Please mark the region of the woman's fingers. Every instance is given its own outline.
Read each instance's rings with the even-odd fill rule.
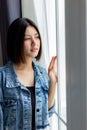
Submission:
[[[48,70],[51,70],[53,67],[55,61],[55,57],[52,57]]]
[[[57,56],[54,57],[55,61],[54,64],[54,68],[57,72]]]
[[[48,70],[50,70],[56,67],[57,69],[57,56],[53,56],[55,57],[52,57]]]

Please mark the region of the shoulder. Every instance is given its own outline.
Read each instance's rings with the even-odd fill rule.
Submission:
[[[3,87],[3,81],[5,73],[5,66],[1,66],[3,67],[0,67],[0,102],[4,101],[3,100],[3,89],[2,91]]]
[[[43,75],[48,76],[48,73],[45,67],[43,67],[34,62],[33,61],[34,68],[38,74],[42,74]]]
[[[48,72],[47,72],[46,68],[39,65],[36,65],[36,67],[39,73],[40,73],[45,76],[48,76]]]
[[[2,66],[1,68],[0,66],[0,81],[1,79],[1,78],[4,72],[6,72],[5,69],[6,71],[6,66]]]
[[[36,67],[38,71],[38,74],[40,75],[38,75],[41,80],[44,84],[44,89],[48,90],[50,81],[47,70],[45,70],[47,69],[41,66],[37,65],[36,66]]]
[[[0,87],[4,86],[3,85],[3,82],[5,82],[6,74],[7,76],[6,71],[7,65],[3,65],[5,66],[0,67]]]
[[[38,68],[41,73],[46,73],[47,75],[47,71],[46,68],[45,68],[41,66],[37,65]]]
[[[0,68],[0,81],[2,81],[2,77],[4,79],[10,72],[12,69],[11,70],[12,66],[10,61],[8,62],[6,63],[8,64],[6,64],[1,67]]]
[[[0,67],[0,77],[4,72],[5,74],[8,67],[9,61],[7,64]]]

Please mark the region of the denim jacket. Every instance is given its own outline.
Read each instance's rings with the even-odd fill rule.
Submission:
[[[24,85],[19,82],[17,75],[15,71],[13,63],[10,60],[6,65],[0,68],[0,130],[32,130],[31,122],[32,120],[32,112],[31,99],[31,95],[29,91]],[[49,83],[49,79],[45,69],[37,65],[33,62],[34,71],[35,77],[35,98],[36,102],[35,109],[35,118],[36,130],[41,130],[47,128],[48,125],[49,127],[49,118],[54,112],[54,105],[49,111],[48,108],[48,95]]]

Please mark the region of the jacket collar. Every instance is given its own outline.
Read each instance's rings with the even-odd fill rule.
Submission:
[[[22,87],[24,86],[19,82],[17,75],[15,71],[13,62],[9,61],[6,66],[6,87],[10,88],[19,87],[19,86]],[[42,85],[43,87],[44,81],[42,75],[43,72],[42,69],[38,69],[40,68],[36,65],[37,64],[33,62],[33,66],[35,75],[35,83],[37,84],[34,84],[38,87],[40,87]]]
[[[18,80],[17,75],[14,68],[13,62],[9,61],[6,65],[6,87],[11,88],[20,86],[20,82]]]

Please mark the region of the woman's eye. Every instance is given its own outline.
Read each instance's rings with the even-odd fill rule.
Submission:
[[[34,37],[37,38],[41,38],[38,36]]]
[[[31,38],[24,38],[24,40],[31,40]]]

